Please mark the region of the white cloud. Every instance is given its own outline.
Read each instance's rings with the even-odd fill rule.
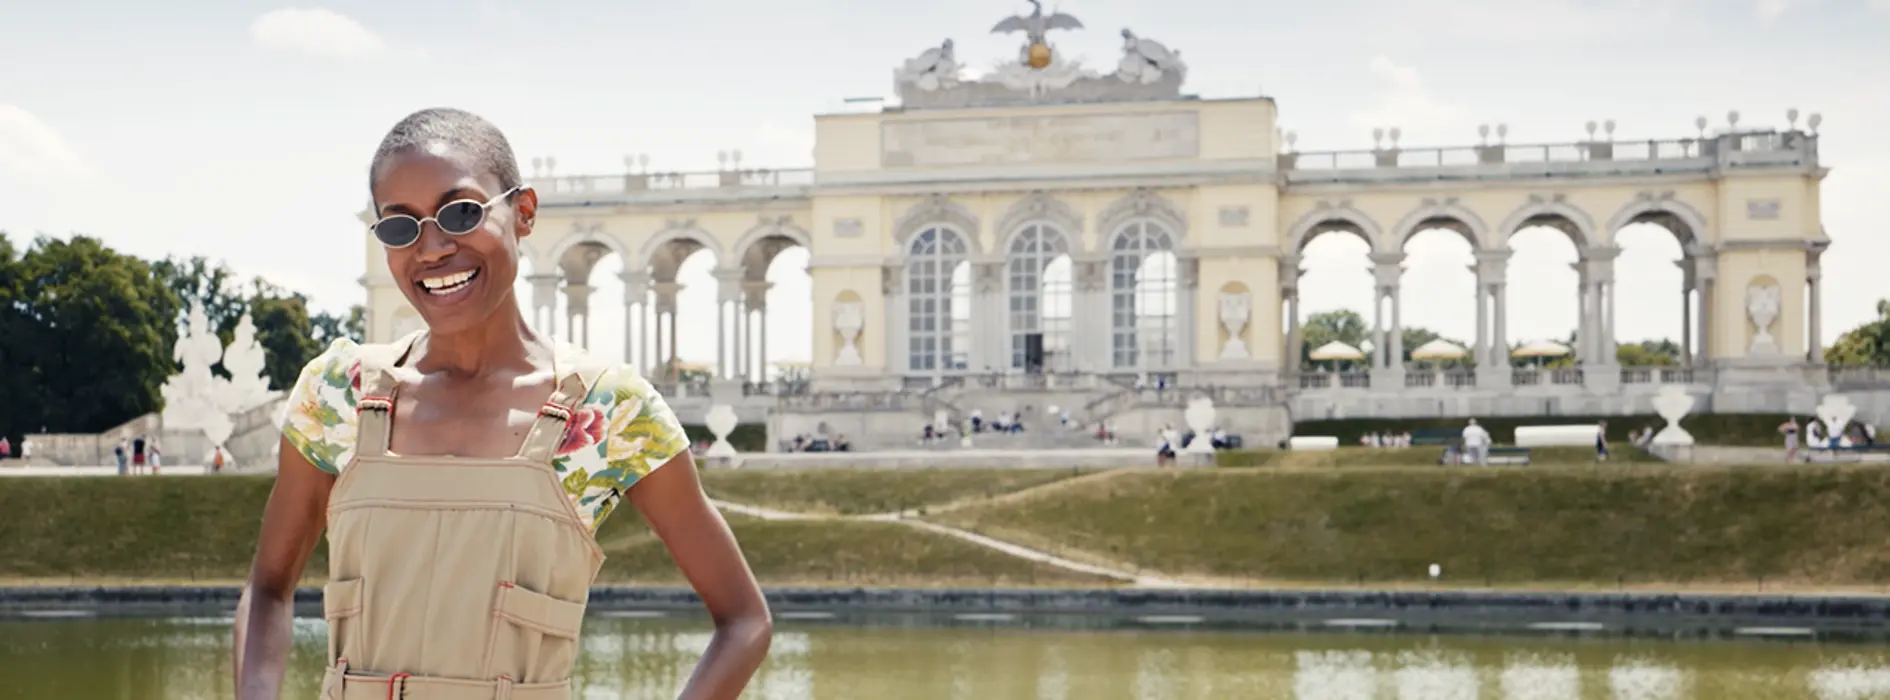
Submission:
[[[389,49],[385,39],[350,17],[324,8],[284,8],[265,13],[251,23],[249,30],[252,41],[262,48],[344,59],[360,59],[384,53]]]
[[[1466,123],[1467,111],[1459,105],[1442,100],[1432,95],[1425,89],[1421,77],[1415,68],[1399,65],[1382,55],[1374,58],[1370,64],[1371,71],[1387,88],[1378,104],[1367,110],[1352,114],[1351,121],[1357,126],[1372,128],[1385,127],[1397,127],[1408,134],[1415,130],[1438,131]]]
[[[8,173],[25,178],[76,177],[88,175],[91,171],[84,159],[64,139],[56,130],[25,109],[12,105],[0,104],[0,173]]]

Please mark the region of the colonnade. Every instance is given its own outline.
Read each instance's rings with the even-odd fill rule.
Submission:
[[[767,376],[768,322],[767,291],[773,286],[769,281],[748,279],[744,270],[737,268],[718,268],[713,271],[718,296],[716,326],[717,360],[710,370],[712,379],[760,382]],[[631,271],[619,274],[624,286],[624,362],[638,366],[649,378],[670,379],[669,368],[679,365],[678,342],[679,321],[677,298],[685,285],[672,280],[656,281],[648,271]],[[588,285],[566,283],[563,274],[530,274],[532,322],[541,332],[587,348],[591,341],[588,321],[594,288]],[[566,305],[562,327],[556,317],[557,294],[564,293]],[[699,330],[705,319],[692,319],[688,325]]]

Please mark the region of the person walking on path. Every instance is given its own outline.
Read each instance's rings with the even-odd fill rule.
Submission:
[[[128,460],[127,449],[127,443],[122,437],[114,447],[114,453],[117,469],[117,474],[124,477],[127,473],[127,464]]]
[[[1778,427],[1778,432],[1783,435],[1786,453],[1786,461],[1788,464],[1797,462],[1799,443],[1799,426],[1794,417],[1790,417]]]
[[[1609,455],[1607,440],[1607,422],[1604,420],[1598,422],[1597,426],[1596,441],[1595,445],[1596,449],[1596,461],[1601,462],[1608,461]]]
[[[153,439],[148,443],[147,448],[148,457],[152,475],[159,475],[161,467],[161,453],[157,440]]]
[[[146,462],[146,438],[141,435],[134,438],[132,442],[132,475],[143,474]]]
[[[0,436],[0,461],[9,458],[11,453],[11,445],[9,439],[3,436]]]
[[[505,138],[490,122],[460,110],[430,109],[410,115],[389,131],[370,164],[369,181],[376,221],[369,229],[383,246],[388,268],[424,326],[394,343],[361,345],[342,338],[304,367],[287,401],[276,480],[264,511],[255,560],[235,614],[233,667],[237,700],[277,700],[292,647],[294,595],[305,564],[326,529],[328,578],[322,594],[328,633],[320,698],[569,700],[589,592],[604,558],[594,533],[616,508],[634,506],[706,608],[715,630],[678,697],[689,700],[735,700],[767,655],[773,628],[768,605],[728,525],[704,492],[682,425],[659,393],[631,365],[599,361],[531,330],[514,295],[522,249],[540,206]]]

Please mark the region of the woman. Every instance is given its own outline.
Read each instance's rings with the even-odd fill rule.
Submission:
[[[339,340],[301,372],[283,430],[278,478],[266,507],[256,560],[237,612],[235,665],[239,700],[277,699],[289,654],[293,593],[306,561],[326,526],[330,577],[323,591],[329,634],[323,700],[399,697],[532,700],[571,697],[570,676],[588,591],[604,555],[594,540],[595,527],[623,500],[638,509],[697,591],[715,622],[715,633],[682,698],[737,698],[766,653],[772,627],[765,601],[726,523],[703,494],[682,427],[660,396],[630,368],[594,363],[576,350],[556,347],[527,328],[513,296],[521,239],[530,235],[538,205],[504,136],[488,122],[460,110],[434,109],[410,115],[389,132],[371,164],[369,183],[379,220],[370,228],[385,248],[389,268],[427,328],[392,344],[359,346]]]

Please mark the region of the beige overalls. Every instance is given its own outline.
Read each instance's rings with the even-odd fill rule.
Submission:
[[[570,678],[589,589],[604,556],[575,510],[550,463],[572,409],[587,394],[587,370],[562,378],[514,458],[401,457],[388,450],[396,381],[387,368],[404,360],[410,341],[364,349],[357,454],[333,485],[328,512],[330,582],[324,587],[324,615],[330,627],[327,670],[321,697],[325,700],[569,700]]]

